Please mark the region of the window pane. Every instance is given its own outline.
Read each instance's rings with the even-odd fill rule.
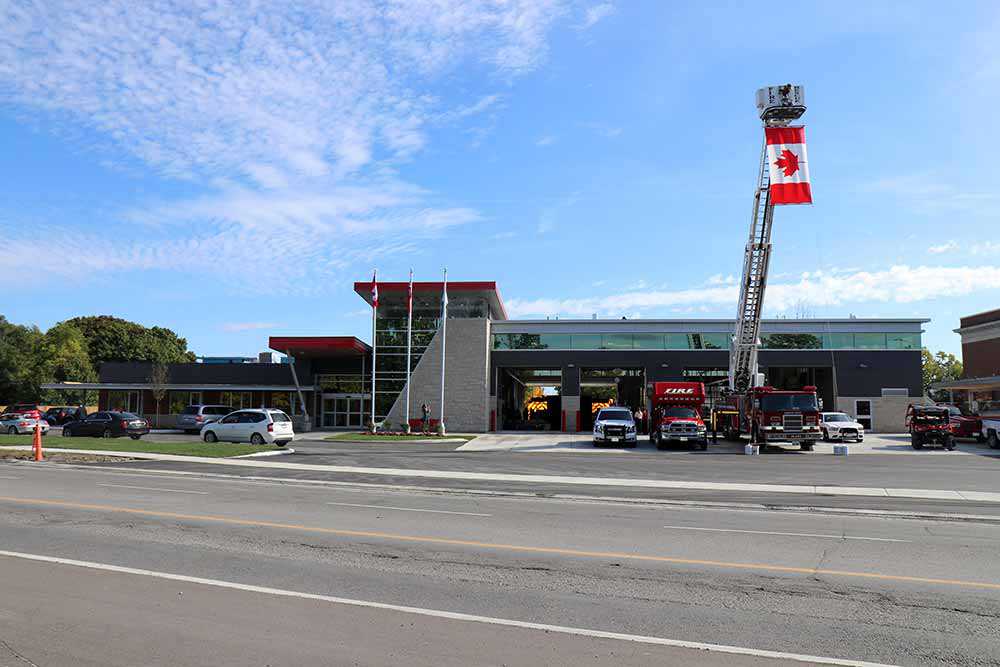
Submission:
[[[819,349],[823,347],[823,341],[820,336],[812,334],[767,334],[762,337],[762,346],[767,349]]]
[[[632,349],[632,334],[604,334],[602,337],[602,349]]]
[[[728,349],[729,343],[729,335],[724,333],[705,333],[701,335],[703,347],[705,349]]]
[[[542,334],[540,338],[541,347],[551,349],[571,349],[571,336],[568,334]]]
[[[633,347],[636,349],[664,349],[664,334],[655,334],[637,333],[633,335]]]
[[[572,349],[581,349],[592,350],[601,349],[602,337],[600,334],[574,334],[572,337]]]
[[[665,349],[670,349],[674,350],[683,349],[690,349],[690,342],[687,334],[675,333],[668,333],[664,335],[664,345]]]
[[[887,345],[888,349],[921,349],[921,335],[918,333],[891,333],[887,335]]]
[[[885,349],[886,345],[886,335],[882,333],[856,333],[854,335],[856,348],[861,349]]]
[[[835,349],[854,349],[854,334],[846,333],[832,333],[823,335],[824,343],[824,348]]]

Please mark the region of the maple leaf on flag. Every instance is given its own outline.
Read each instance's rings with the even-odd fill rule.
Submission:
[[[774,164],[780,169],[784,169],[784,176],[792,176],[795,172],[799,170],[799,157],[788,149],[784,149],[779,157]]]

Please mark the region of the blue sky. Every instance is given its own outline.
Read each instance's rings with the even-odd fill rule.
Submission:
[[[800,3],[777,19],[743,3],[577,2],[562,0],[288,2],[253,9],[227,0],[183,3],[34,3],[11,0],[0,5],[0,179],[0,278],[7,289],[0,312],[13,321],[46,327],[77,314],[109,314],[173,328],[200,354],[256,354],[272,334],[353,334],[368,338],[368,311],[350,286],[377,266],[384,280],[437,279],[446,264],[454,280],[497,280],[513,317],[733,317],[760,142],[752,95],[757,87],[791,81],[806,86],[809,151],[815,206],[778,209],[766,316],[930,317],[925,343],[958,353],[957,318],[1000,306],[999,170],[1000,10],[995,3]]]

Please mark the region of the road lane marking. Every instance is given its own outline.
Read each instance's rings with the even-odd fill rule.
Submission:
[[[638,561],[799,574],[814,576],[821,575],[878,580],[1000,590],[1000,583],[884,574],[879,573],[824,569],[814,567],[790,566],[697,559],[618,552],[609,552],[555,547],[520,545],[438,537],[331,528],[267,521],[160,511],[126,507],[29,498],[0,496],[0,502],[112,512],[161,518],[208,522],[231,525],[308,532],[346,537],[393,540],[397,541],[490,549],[525,553],[595,558],[620,559]]]
[[[757,531],[751,530],[729,529],[680,526],[673,526],[669,525],[663,527],[667,529],[713,532],[735,533],[769,535],[776,536],[787,536],[821,538],[886,542],[910,543],[912,541],[900,539],[853,536],[830,534],[797,533],[791,532]]]
[[[208,492],[191,490],[185,490],[150,487],[114,484],[98,483],[97,486],[106,487],[131,489],[153,491],[167,492],[193,494],[208,495]]]
[[[338,502],[326,502],[325,505],[342,506],[347,507],[380,509],[391,510],[415,512],[432,513],[484,517],[491,517],[492,514],[455,511],[450,511],[427,509],[409,508],[367,504],[346,503]]]
[[[847,667],[892,667],[886,664],[861,661],[706,643],[547,624],[401,605],[288,590],[199,577],[42,555],[0,550],[0,556],[25,560],[195,584],[268,595],[317,601],[341,605],[390,611],[435,618],[594,638],[708,651],[712,652]]]

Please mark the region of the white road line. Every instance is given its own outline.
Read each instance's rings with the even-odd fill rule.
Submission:
[[[350,507],[379,509],[403,511],[446,514],[485,517],[491,517],[492,514],[451,511],[399,507],[379,505],[362,504],[335,502],[326,502],[327,505]]]
[[[470,622],[578,636],[709,651],[713,652],[846,667],[893,667],[882,663],[825,657],[724,645],[545,624],[532,622],[361,600],[287,590],[191,576],[34,554],[0,550],[0,556],[32,561],[72,566],[110,572],[148,577],[291,598],[303,599],[459,621]]]
[[[208,495],[208,492],[191,490],[185,490],[149,487],[128,485],[110,484],[98,483],[97,486],[119,488],[154,491],[193,494],[204,495]]]
[[[667,529],[696,531],[717,532],[782,536],[804,537],[838,539],[886,542],[896,542],[909,543],[909,540],[841,535],[833,534],[821,534],[765,531],[697,527],[681,526],[672,526],[668,525],[663,527]]]

